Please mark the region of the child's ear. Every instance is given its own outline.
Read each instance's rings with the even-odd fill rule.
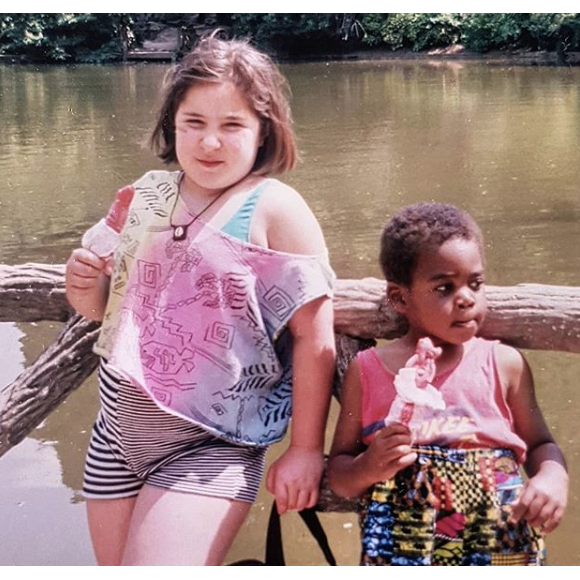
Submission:
[[[387,300],[396,311],[401,314],[405,314],[407,306],[405,296],[405,288],[398,284],[391,282],[387,282]]]

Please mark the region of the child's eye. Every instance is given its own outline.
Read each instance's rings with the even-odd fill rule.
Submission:
[[[484,285],[484,280],[482,279],[476,279],[470,283],[470,288],[475,291],[479,291]]]
[[[447,284],[442,284],[438,286],[435,288],[435,292],[436,292],[442,295],[447,295],[451,293],[453,289],[453,284],[449,283],[445,283]]]
[[[225,124],[224,127],[228,130],[236,130],[242,127],[242,124],[238,122],[233,122],[233,121]]]

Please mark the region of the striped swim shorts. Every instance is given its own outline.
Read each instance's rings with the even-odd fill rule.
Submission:
[[[196,425],[162,410],[150,399],[129,382],[121,378],[102,360],[98,372],[101,408],[91,436],[85,468],[83,494],[88,499],[115,499],[136,496],[144,484],[170,490],[247,502],[255,501],[263,474],[266,449],[236,445],[215,437]]]

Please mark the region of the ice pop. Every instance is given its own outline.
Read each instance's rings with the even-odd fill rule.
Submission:
[[[120,232],[127,218],[129,207],[134,195],[134,189],[131,185],[121,189],[117,192],[116,197],[106,217],[98,222],[85,233],[81,242],[83,247],[90,250],[102,258],[108,258],[113,254],[117,246]]]
[[[435,359],[442,353],[441,347],[435,347],[430,338],[421,338],[418,342],[415,354],[409,358],[404,367],[399,370],[394,380],[396,395],[388,415],[385,419],[385,424],[393,422],[400,422],[407,425],[411,422],[415,406],[420,406],[436,410],[444,410],[446,406],[441,394],[431,383],[436,373]]]

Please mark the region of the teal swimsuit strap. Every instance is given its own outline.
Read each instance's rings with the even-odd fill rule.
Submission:
[[[245,242],[249,242],[250,228],[254,211],[258,201],[264,189],[265,183],[262,183],[251,193],[242,205],[221,229],[221,231]]]

